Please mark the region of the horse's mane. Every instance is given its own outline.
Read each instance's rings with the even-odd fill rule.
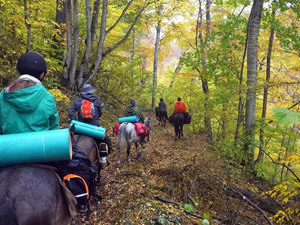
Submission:
[[[36,83],[32,81],[28,80],[15,80],[15,82],[14,80],[10,86],[9,84],[9,89],[10,93],[12,91],[14,91],[30,87],[36,85]]]

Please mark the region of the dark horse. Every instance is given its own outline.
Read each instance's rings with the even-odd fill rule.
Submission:
[[[173,116],[173,124],[175,131],[175,142],[177,139],[178,137],[178,140],[179,138],[180,140],[183,135],[183,131],[184,119],[184,114],[183,113],[179,113],[171,115]]]
[[[166,126],[166,122],[168,119],[167,110],[165,108],[161,108],[157,107],[155,109],[156,116],[159,122],[159,124],[163,126],[164,127]]]
[[[13,167],[7,168],[1,170],[0,175],[0,225],[51,225],[67,225],[76,214],[75,206],[76,201],[72,194],[61,183],[56,173],[52,170],[35,166],[17,166]]]

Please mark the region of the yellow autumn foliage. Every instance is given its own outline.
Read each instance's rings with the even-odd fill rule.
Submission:
[[[58,89],[56,88],[52,88],[54,89],[50,89],[49,91],[54,97],[57,102],[63,102],[67,104],[71,103],[70,102],[69,98]]]

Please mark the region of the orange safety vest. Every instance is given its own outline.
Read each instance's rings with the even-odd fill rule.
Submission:
[[[185,113],[187,112],[185,104],[183,101],[177,101],[174,108],[173,114],[180,113]]]

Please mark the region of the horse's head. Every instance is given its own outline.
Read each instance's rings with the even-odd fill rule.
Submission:
[[[149,118],[145,117],[144,123],[146,126],[148,130],[148,135],[150,135],[151,131],[151,118]]]

